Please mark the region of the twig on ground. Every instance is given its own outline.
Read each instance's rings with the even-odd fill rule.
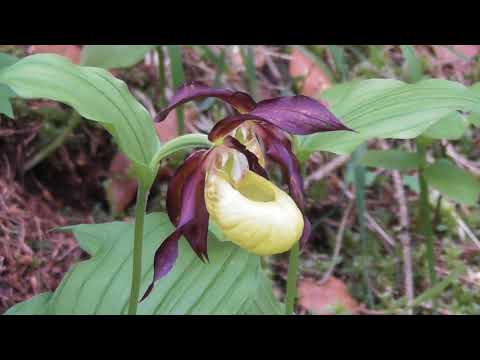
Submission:
[[[459,166],[464,168],[469,171],[476,176],[480,176],[480,168],[473,164],[472,162],[465,158],[456,151],[453,145],[445,141],[446,142],[442,142],[446,148],[446,152]]]
[[[339,227],[339,229],[336,238],[336,242],[330,266],[323,276],[319,283],[321,285],[328,281],[332,274],[335,268],[341,248],[345,229],[347,224],[348,219],[352,209],[354,202],[355,201],[351,200],[345,211]]]
[[[395,247],[395,242],[390,236],[376,221],[368,212],[365,212],[365,217],[367,221],[367,225],[369,229],[373,232],[377,233],[384,242],[388,250],[391,250],[391,248]],[[339,181],[340,186],[346,195],[350,200],[354,199],[354,195],[349,191],[343,182]]]
[[[319,181],[349,161],[350,156],[338,156],[315,171],[311,174],[305,178],[304,183],[305,188],[308,188],[312,181]]]
[[[399,206],[399,211],[401,230],[398,237],[399,237],[402,248],[404,279],[405,293],[407,300],[407,305],[412,305],[414,298],[413,274],[412,267],[411,244],[411,239],[409,231],[410,229],[410,222],[408,214],[407,203],[402,180],[399,171],[392,171],[392,175],[395,189],[395,193]],[[408,311],[411,315],[413,310],[410,307]]]

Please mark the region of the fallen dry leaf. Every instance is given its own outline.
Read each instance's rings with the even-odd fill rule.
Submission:
[[[291,59],[289,65],[289,74],[293,77],[303,77],[300,93],[306,96],[313,96],[327,89],[331,86],[331,81],[321,68],[305,55],[298,49],[294,48],[291,55]]]
[[[438,76],[442,75],[442,70],[445,65],[451,65],[454,75],[455,73],[459,79],[463,79],[465,72],[467,72],[472,68],[473,62],[464,60],[464,59],[447,48],[443,46],[433,45],[433,48],[436,56],[434,62],[435,71],[434,75]],[[476,56],[480,54],[480,45],[450,45],[457,53],[462,54],[466,57],[471,59]]]
[[[136,181],[127,175],[131,164],[130,160],[126,156],[119,152],[115,156],[110,165],[109,172],[111,174],[110,179],[106,186],[107,198],[113,213],[122,213],[135,198],[138,185]]]
[[[333,315],[338,306],[352,314],[358,314],[360,309],[359,305],[351,296],[344,282],[332,276],[324,284],[320,284],[313,279],[308,279],[300,280],[298,288],[298,293],[299,299],[298,304],[303,308],[315,314],[322,315]]]
[[[45,53],[52,53],[60,55],[68,58],[75,64],[79,64],[81,56],[81,50],[80,46],[76,45],[33,45],[30,47],[30,51],[32,54]]]
[[[434,45],[433,47],[438,61],[443,64],[457,62],[466,62],[456,54],[444,46]],[[480,49],[480,45],[450,45],[455,51],[469,58],[471,58],[479,54]]]
[[[162,143],[171,140],[177,136],[177,126],[176,111],[171,111],[167,117],[162,121],[154,124],[157,134],[159,138]],[[194,130],[193,121],[194,117],[196,113],[192,108],[188,107],[189,108],[184,108],[184,113],[185,133]]]
[[[157,134],[159,138],[162,143],[172,139],[177,136],[177,126],[176,111],[171,111],[167,117],[162,121],[154,124]]]

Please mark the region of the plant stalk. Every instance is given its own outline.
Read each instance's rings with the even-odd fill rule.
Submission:
[[[134,246],[133,247],[133,264],[132,273],[131,292],[129,300],[128,315],[136,315],[141,283],[142,263],[143,236],[144,220],[146,209],[146,204],[150,187],[142,183],[139,183],[137,194],[137,198],[135,214]]]
[[[365,286],[367,300],[367,304],[371,309],[374,303],[373,298],[373,293],[371,287],[369,270],[370,258],[370,250],[368,235],[366,229],[365,213],[366,213],[365,197],[366,179],[365,180],[366,170],[364,166],[359,163],[359,160],[367,148],[365,143],[357,148],[352,155],[351,163],[353,166],[354,176],[355,194],[356,214],[361,245],[362,261],[362,273]]]
[[[288,271],[287,282],[286,302],[285,315],[292,315],[294,311],[294,306],[297,295],[297,272],[298,268],[299,248],[299,242],[297,242],[290,251]]]
[[[419,209],[419,228],[420,232],[424,237],[426,241],[427,252],[426,253],[430,282],[431,287],[436,285],[437,281],[435,266],[435,258],[433,232],[429,196],[428,184],[424,175],[424,171],[426,164],[426,153],[427,149],[425,143],[424,145],[421,140],[416,142],[417,146],[417,151],[422,160],[422,162],[418,169],[420,190]],[[435,302],[433,301],[432,307],[435,311]]]

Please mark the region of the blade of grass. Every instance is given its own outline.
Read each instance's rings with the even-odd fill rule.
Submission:
[[[329,45],[327,46],[333,58],[336,69],[336,74],[339,74],[339,78],[342,82],[347,80],[348,76],[347,72],[347,68],[345,59],[344,52],[342,48],[336,45]]]
[[[366,142],[357,148],[352,155],[352,159],[351,161],[354,171],[354,181],[355,193],[356,213],[361,244],[362,259],[363,277],[367,298],[367,304],[369,308],[373,308],[373,292],[370,285],[370,272],[369,265],[371,256],[370,251],[369,241],[366,230],[366,225],[365,214],[366,210],[365,203],[365,195],[366,181],[365,176],[366,170],[364,166],[360,164],[360,160],[366,150]],[[329,45],[328,48],[333,57],[336,69],[336,73],[340,75],[341,81],[346,81],[348,77],[347,70],[347,65],[345,61],[344,50],[336,45]]]
[[[365,167],[359,164],[359,161],[366,150],[366,144],[364,143],[357,148],[352,155],[352,160],[351,160],[354,171],[355,200],[356,204],[356,213],[361,244],[362,260],[363,276],[367,297],[367,304],[371,309],[373,306],[373,293],[370,285],[369,264],[370,256],[369,249],[370,249],[368,236],[366,231],[365,212]]]
[[[221,87],[221,77],[224,73],[228,71],[228,67],[226,61],[225,50],[221,49],[220,55],[216,55],[207,45],[198,45],[193,48],[200,52],[202,57],[207,59],[210,62],[215,65],[216,71],[213,83],[213,87]],[[202,112],[208,110],[214,103],[218,101],[214,98],[208,98],[200,102],[198,109]]]
[[[164,52],[163,46],[159,45],[157,48],[158,58],[159,64],[158,73],[159,75],[158,79],[159,85],[158,83],[159,89],[159,104],[160,108],[163,108],[167,106],[167,101],[165,93],[166,83],[165,75]]]
[[[175,90],[185,83],[185,77],[182,59],[181,48],[179,45],[168,45],[167,47],[170,60],[171,70],[172,85]],[[176,107],[177,127],[177,135],[182,135],[184,132],[184,113],[183,106]]]
[[[407,305],[407,299],[405,298],[399,299],[395,306],[399,307],[408,306],[409,308],[415,307],[420,305],[428,301],[436,302],[436,300],[448,286],[459,279],[459,277],[466,271],[465,265],[462,264],[454,269],[451,273],[439,282],[426,290],[421,294],[414,299],[410,306]]]
[[[428,148],[428,140],[421,137],[416,139],[417,152],[421,161],[418,170],[420,191],[418,213],[418,224],[420,233],[424,238],[426,242],[426,257],[430,283],[433,288],[437,282],[435,267],[436,260],[434,244],[432,218],[432,213],[429,200],[429,189],[427,181],[424,175],[424,168],[428,165],[426,156]],[[401,45],[401,48],[408,64],[409,76],[409,81],[418,81],[422,76],[423,70],[418,60],[412,47],[408,45]],[[434,312],[436,308],[436,302],[432,301],[432,308]]]
[[[257,87],[256,70],[254,60],[255,52],[255,48],[252,44],[241,48],[241,54],[244,64],[245,64],[247,80],[250,94],[256,101],[257,98]]]
[[[298,267],[299,249],[299,245],[297,242],[290,251],[289,260],[287,280],[286,299],[285,311],[285,315],[292,315],[294,312],[295,302],[297,295],[297,277]]]

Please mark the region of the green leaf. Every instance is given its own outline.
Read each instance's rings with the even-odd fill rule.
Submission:
[[[75,65],[65,58],[57,55],[49,54],[39,54],[24,58],[12,65],[0,71],[0,82],[9,86],[19,96],[25,98],[44,98],[58,101],[70,105],[84,117],[101,123],[113,136],[121,149],[140,171],[152,177],[154,164],[150,164],[159,150],[160,143],[154,129],[152,119],[147,111],[130,93],[125,83],[114,77],[107,71],[102,69]]]
[[[176,89],[185,83],[185,77],[181,49],[179,45],[168,45],[167,48],[171,63],[172,82],[174,89]]]
[[[418,194],[419,192],[420,194],[420,186],[418,178],[416,175],[402,175],[403,183],[412,191]]]
[[[107,69],[122,68],[129,67],[134,65],[144,58],[146,53],[155,47],[155,45],[87,45],[83,47],[81,57],[81,64],[87,66],[93,66]]]
[[[12,307],[7,311],[6,311],[5,315],[46,315],[48,309],[47,305],[50,300],[52,293],[43,293],[23,302],[19,303]]]
[[[469,124],[468,119],[465,119],[462,115],[455,111],[439,120],[427,129],[422,135],[430,138],[437,139],[457,140],[457,139],[461,138],[468,128]]]
[[[469,122],[475,126],[480,126],[480,104],[472,109],[472,113],[469,116]],[[471,86],[469,90],[472,95],[478,98],[480,98],[480,82],[477,82]]]
[[[345,81],[347,77],[347,71],[345,58],[343,48],[340,47],[336,45],[327,45],[328,49],[329,49],[334,61],[336,69],[337,74],[339,74],[339,78],[343,81]]]
[[[352,163],[349,163],[346,168],[344,179],[347,185],[354,184],[355,182],[355,169],[356,165]],[[375,181],[377,177],[377,173],[373,171],[365,171],[365,186],[370,187]]]
[[[15,117],[14,116],[12,106],[10,100],[11,97],[15,97],[16,95],[8,86],[1,84],[0,85],[0,114],[3,114],[11,118]]]
[[[468,205],[475,205],[480,194],[480,182],[471,174],[457,167],[448,160],[446,159],[440,159],[433,164],[427,167],[424,172],[426,178],[429,185],[433,187],[443,194],[455,201]]]
[[[243,61],[245,65],[246,75],[248,86],[249,92],[253,99],[257,99],[256,93],[257,91],[257,77],[255,63],[255,49],[253,45],[246,45],[248,46],[241,47],[240,51]]]
[[[308,153],[324,150],[340,154],[347,154],[351,152],[360,144],[366,140],[374,138],[393,138],[406,139],[416,137],[437,121],[456,110],[468,111],[475,106],[480,106],[480,97],[470,92],[462,84],[445,80],[425,80],[415,84],[406,84],[398,80],[386,79],[372,79],[342,85],[340,90],[333,87],[322,93],[322,98],[330,104],[332,112],[348,126],[354,129],[357,133],[342,131],[319,133],[306,136],[301,143],[301,152]]]
[[[411,82],[416,82],[422,78],[423,74],[422,64],[420,60],[416,56],[414,47],[410,45],[400,45],[402,51],[406,61],[408,70],[408,76]]]
[[[421,161],[417,153],[412,153],[400,150],[370,150],[365,153],[360,162],[363,165],[368,166],[388,169],[395,170],[409,170],[416,169],[420,165]]]
[[[210,262],[205,265],[191,249],[183,238],[180,242],[179,257],[171,272],[156,283],[154,290],[146,300],[139,304],[138,314],[280,314],[283,309],[273,296],[271,283],[262,271],[259,257],[245,251],[229,242],[220,242],[210,237],[208,246]],[[87,314],[126,314],[130,289],[134,225],[121,222],[103,224],[74,226],[67,228],[73,231],[80,246],[91,255],[91,259],[79,263],[72,267],[51,297],[42,294],[43,300],[36,299],[30,304],[22,303],[10,309],[8,313]],[[144,235],[142,280],[141,293],[145,291],[153,276],[153,256],[160,243],[173,231],[173,227],[165,214],[153,213],[146,216]]]
[[[480,114],[478,113],[471,113],[468,117],[467,119],[469,123],[475,126],[480,126]]]
[[[18,59],[17,57],[4,53],[0,53],[0,69],[11,65],[17,61]]]
[[[0,84],[0,113],[12,118],[14,117],[13,110],[11,105],[10,98],[16,96],[15,94],[8,86]],[[4,53],[0,53],[0,70],[13,64],[19,59],[9,54]]]

